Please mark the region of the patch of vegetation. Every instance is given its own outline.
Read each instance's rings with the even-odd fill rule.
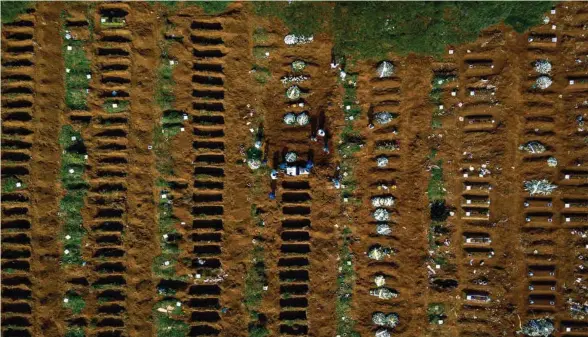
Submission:
[[[175,84],[173,78],[173,71],[174,65],[172,60],[168,57],[168,53],[169,43],[164,43],[162,47],[162,53],[160,65],[158,71],[158,79],[156,91],[156,101],[162,110],[167,110],[172,108],[173,103],[175,99],[173,91],[173,87]]]
[[[172,300],[163,300],[156,303],[153,312],[155,319],[156,331],[157,337],[186,337],[190,329],[189,325],[180,318],[185,314],[181,306],[176,305],[180,302]],[[158,310],[158,309],[165,310],[164,312]]]
[[[70,35],[66,31],[65,27],[62,28],[63,42],[63,48],[64,65],[66,69],[65,78],[66,99],[65,99],[67,107],[72,110],[87,110],[87,98],[91,72],[91,66],[90,61],[86,56],[84,48],[86,45],[86,41],[76,40]],[[62,17],[64,20],[67,16],[67,13],[63,12]]]
[[[335,37],[336,53],[344,55],[352,55],[362,58],[384,58],[387,52],[391,49],[400,54],[416,53],[426,55],[441,55],[448,44],[460,44],[475,40],[482,29],[503,22],[514,27],[516,31],[521,32],[541,22],[544,13],[551,8],[552,2],[452,2],[338,2],[334,8],[333,27]]]
[[[198,1],[194,2],[190,2],[190,3],[202,8],[206,14],[218,14],[224,12],[228,6],[233,2],[231,1]]]
[[[86,233],[81,212],[84,206],[84,199],[88,188],[88,184],[84,179],[84,175],[86,159],[86,149],[80,133],[76,131],[69,124],[62,127],[59,137],[59,142],[62,149],[61,168],[61,182],[66,191],[60,202],[60,209],[59,214],[63,224],[63,231],[64,251],[61,260],[62,263],[68,265],[82,265],[84,262],[81,255],[81,248],[82,240]]]
[[[67,328],[65,335],[65,337],[85,337],[85,333],[82,327],[76,326],[71,326]]]
[[[336,54],[355,58],[384,59],[390,50],[403,55],[411,53],[440,56],[448,44],[460,44],[475,40],[482,29],[502,22],[513,27],[518,32],[522,32],[535,25],[540,24],[544,14],[552,7],[552,2],[527,1],[523,2],[480,2],[476,1],[466,2],[447,1],[441,2],[355,2],[349,1],[332,3],[310,2],[289,2],[253,2],[257,15],[275,17],[281,19],[293,34],[304,35],[313,35],[331,27],[334,37]],[[326,22],[330,27],[325,27]]]
[[[360,337],[359,333],[354,330],[355,321],[349,317],[349,312],[351,307],[353,292],[353,286],[355,283],[355,272],[352,264],[353,256],[350,249],[351,231],[347,226],[343,231],[342,244],[339,255],[339,274],[337,278],[337,295],[336,302],[337,330],[337,335],[355,337]]]
[[[265,67],[254,65],[252,71],[254,77],[257,82],[261,84],[265,84],[271,77],[271,73],[269,69]]]
[[[427,313],[428,319],[430,324],[439,324],[439,320],[440,321],[444,320],[447,316],[445,314],[445,307],[443,303],[430,303],[427,309]]]
[[[125,112],[129,109],[130,103],[128,100],[122,100],[118,99],[108,98],[109,99],[105,99],[103,105],[103,109],[108,113],[118,113]]]
[[[14,21],[18,16],[25,13],[30,8],[34,6],[34,1],[3,1],[1,5],[1,20],[2,24],[10,23]]]
[[[77,293],[73,291],[68,291],[65,296],[63,304],[64,307],[70,309],[75,315],[79,315],[83,310],[85,307],[85,302],[83,298]]]
[[[1,189],[2,193],[10,193],[16,191],[21,190],[26,188],[26,184],[24,183],[19,179],[13,176],[9,176],[7,177],[3,177],[2,180],[1,185],[2,183],[2,187]]]
[[[443,179],[442,160],[438,160],[436,164],[431,166],[431,178],[428,185],[427,193],[430,203],[438,200],[444,200],[445,195],[445,191]]]
[[[264,337],[269,335],[269,332],[265,326],[265,322],[261,318],[260,308],[263,297],[263,288],[267,282],[265,271],[264,250],[261,245],[256,245],[251,254],[252,263],[248,268],[245,281],[244,298],[245,305],[250,315],[249,332],[249,337]],[[252,213],[254,212],[252,208]]]

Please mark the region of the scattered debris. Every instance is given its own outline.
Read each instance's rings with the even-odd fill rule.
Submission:
[[[546,89],[551,86],[552,82],[552,79],[548,76],[539,76],[536,81],[536,86],[541,89],[543,90]]]
[[[296,100],[300,98],[301,91],[299,87],[294,85],[294,86],[289,87],[286,92],[286,97],[291,100]]]
[[[392,76],[393,72],[394,72],[394,68],[393,64],[389,61],[383,61],[378,65],[377,70],[377,74],[379,78],[384,78]]]
[[[524,186],[525,190],[529,192],[531,196],[532,195],[539,194],[544,195],[548,195],[552,193],[557,187],[557,186],[551,183],[548,180],[544,179],[542,180],[534,180],[526,181],[524,182]]]
[[[395,117],[395,114],[388,112],[379,112],[374,115],[374,120],[376,124],[382,125],[390,123]]]
[[[311,34],[311,36],[305,36],[301,35],[299,36],[292,34],[290,34],[285,36],[284,41],[287,45],[297,45],[306,44],[312,42],[314,38]]]
[[[534,319],[527,322],[522,328],[521,332],[526,335],[530,337],[546,337],[551,336],[555,329],[552,321],[548,319]]]
[[[540,142],[536,141],[530,141],[523,145],[519,146],[519,149],[534,154],[538,154],[542,153],[546,151],[546,147]]]
[[[384,208],[379,208],[374,211],[373,216],[377,221],[388,221],[390,217],[388,210],[387,210]]]
[[[541,59],[543,60],[537,60],[535,63],[535,69],[538,73],[543,74],[549,74],[552,68],[552,64],[547,60]]]

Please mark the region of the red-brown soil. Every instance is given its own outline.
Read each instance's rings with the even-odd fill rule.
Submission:
[[[170,141],[169,154],[178,188],[171,191],[180,239],[177,273],[186,277],[174,297],[183,304],[190,335],[247,336],[251,318],[244,301],[245,277],[252,264],[251,253],[255,245],[263,245],[267,284],[259,309],[270,336],[295,335],[326,337],[337,336],[337,281],[342,228],[350,227],[356,275],[352,305],[346,319],[354,319],[360,336],[373,336],[378,327],[371,322],[373,312],[397,313],[401,320],[393,336],[515,336],[527,319],[550,317],[556,326],[555,336],[587,336],[588,316],[571,316],[569,301],[587,303],[588,157],[587,128],[579,129],[578,116],[588,121],[587,43],[588,7],[583,3],[561,3],[547,23],[520,35],[504,24],[487,28],[473,44],[449,46],[443,58],[389,55],[396,70],[391,78],[377,79],[375,61],[360,61],[347,69],[358,74],[357,99],[363,113],[353,124],[366,143],[354,156],[357,204],[344,202],[330,180],[342,159],[336,149],[344,123],[343,90],[337,80],[340,70],[330,68],[333,39],[326,31],[315,35],[313,43],[288,47],[283,40],[288,31],[282,22],[255,16],[249,3],[233,2],[223,14],[210,16],[194,5],[170,12],[162,4],[129,3],[41,3],[18,19],[21,24],[2,26],[2,89],[22,88],[2,96],[3,176],[14,175],[27,185],[23,190],[2,193],[2,335],[63,337],[72,320],[86,327],[86,336],[157,336],[153,312],[161,279],[153,274],[153,260],[161,253],[158,223],[159,177],[156,155],[152,148],[155,127],[164,113],[155,100],[163,41],[168,37],[170,58],[177,61],[173,71],[174,109],[187,115],[182,131]],[[60,181],[61,149],[57,140],[61,126],[89,120],[81,133],[88,151],[85,180],[90,184],[82,214],[87,235],[81,245],[86,266],[66,269],[58,263],[63,252],[59,203],[64,194]],[[87,42],[86,53],[93,67],[87,111],[68,111],[65,101],[61,11],[65,8],[73,19],[95,24],[91,35],[86,26],[68,26],[74,35]],[[442,163],[446,205],[452,210],[440,239],[448,265],[438,268],[431,262],[428,238],[431,224],[427,186],[438,160]],[[303,160],[312,157],[315,165],[311,175],[270,180],[268,168],[277,167],[286,151],[295,150]],[[291,73],[291,61],[306,61],[303,107],[287,101],[281,78]],[[392,236],[376,235],[371,197],[384,194],[394,195],[395,205],[391,210]],[[254,144],[253,130],[262,125],[264,132],[263,145],[268,167],[253,173],[244,162],[246,149]],[[440,128],[432,128],[434,110],[439,108],[430,98],[433,77],[450,73],[456,80],[442,86],[443,114]],[[130,108],[111,124],[103,105],[111,91],[128,94]],[[550,59],[553,84],[545,90],[531,89],[538,75],[532,66],[537,59]],[[547,179],[560,187],[550,196],[530,196],[523,188],[523,180]],[[377,142],[397,140],[400,147],[391,158],[387,170],[376,167]],[[376,273],[386,275],[386,286],[397,291],[399,297],[384,301],[370,295]],[[63,297],[70,288],[80,292],[87,304],[76,317],[63,307]],[[198,276],[200,258],[219,263],[220,281],[206,282]],[[101,10],[120,10],[127,22],[123,28],[100,27]],[[281,119],[289,111],[310,113],[311,124],[304,127],[286,126]],[[399,115],[392,124],[369,128],[373,113],[390,109]],[[396,254],[382,261],[369,260],[366,251],[375,244],[393,248]],[[441,324],[429,324],[427,309],[431,303],[444,303],[446,317]],[[549,149],[542,155],[531,155],[518,149],[528,141],[541,141]],[[106,302],[97,282],[122,279]],[[257,82],[251,68],[256,64],[267,68],[272,76],[264,83]],[[329,153],[324,153],[322,140],[310,140],[320,125],[327,129]],[[457,285],[440,291],[432,279],[452,280]],[[465,240],[473,236],[492,239],[481,247]],[[100,230],[104,222],[122,224],[119,230]],[[489,295],[489,302],[467,300],[471,294]],[[262,42],[252,38],[258,27],[268,32]],[[123,266],[113,273],[103,272],[104,264]],[[262,46],[270,55],[260,59],[253,51]],[[549,156],[557,158],[557,168],[546,165]],[[202,171],[217,173],[213,178],[202,178]],[[117,174],[102,176],[103,169]],[[104,80],[110,73],[117,81]],[[482,167],[491,173],[478,175]]]

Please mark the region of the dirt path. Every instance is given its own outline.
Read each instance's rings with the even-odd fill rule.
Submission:
[[[33,128],[34,140],[32,150],[30,189],[31,193],[32,219],[32,233],[31,237],[32,247],[31,264],[34,305],[34,314],[32,335],[59,336],[62,332],[56,313],[62,312],[61,286],[62,282],[59,259],[61,252],[61,244],[55,230],[60,227],[59,208],[60,189],[55,185],[59,182],[60,162],[60,152],[57,143],[64,106],[63,63],[55,61],[61,59],[60,13],[63,6],[45,3],[38,5],[35,14],[35,40],[36,44],[35,71],[35,97],[33,108]]]
[[[145,319],[151,315],[155,301],[156,285],[153,279],[144,276],[151,275],[155,249],[145,249],[145,247],[157,247],[158,230],[154,190],[156,173],[153,152],[147,148],[153,139],[153,125],[156,118],[155,97],[157,60],[160,52],[157,43],[161,39],[159,27],[160,22],[146,4],[133,4],[130,14],[132,20],[129,27],[133,34],[131,51],[132,67],[131,89],[130,96],[131,104],[129,124],[129,150],[128,197],[127,201],[128,213],[128,228],[125,240],[125,249],[127,253],[127,282],[129,290],[126,300],[128,313],[129,336],[155,336],[155,327]]]

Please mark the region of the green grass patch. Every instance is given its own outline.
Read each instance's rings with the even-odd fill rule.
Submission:
[[[84,327],[73,326],[71,326],[67,328],[65,335],[65,337],[85,337],[85,332],[83,328]]]
[[[263,44],[268,42],[269,40],[269,36],[267,32],[264,28],[258,27],[253,32],[252,38],[255,45]]]
[[[84,49],[85,43],[84,41],[69,39],[65,39],[65,26],[62,31],[63,37],[63,49],[64,65],[66,69],[65,78],[66,99],[65,100],[67,107],[72,110],[87,110],[87,98],[90,79],[88,77],[91,73],[91,66],[90,61],[87,57]],[[63,17],[65,18],[66,14],[64,11]]]
[[[428,318],[430,324],[439,324],[439,321],[444,319],[446,318],[445,311],[445,305],[442,303],[430,303],[428,306],[427,310],[427,314]]]
[[[10,23],[14,21],[20,15],[26,13],[27,10],[35,5],[33,1],[2,1],[1,6],[1,20],[2,24]]]
[[[444,200],[445,194],[443,178],[442,160],[439,160],[435,165],[431,167],[431,177],[428,184],[427,193],[429,201],[432,202],[440,200]]]
[[[103,106],[104,111],[108,113],[119,113],[124,112],[128,110],[130,105],[130,101],[124,100],[109,98],[104,101]]]
[[[256,245],[251,254],[251,264],[247,270],[244,288],[244,302],[251,318],[248,329],[250,337],[259,336],[259,337],[268,336],[269,332],[265,326],[265,322],[261,320],[261,315],[259,312],[264,292],[263,288],[267,281],[265,270],[264,254],[264,250],[262,246]],[[254,221],[257,216],[257,208],[253,204],[251,211]]]
[[[254,65],[252,71],[254,78],[258,83],[262,84],[266,84],[269,80],[271,77],[271,73],[269,69],[265,67]]]
[[[19,179],[13,176],[10,176],[2,178],[2,187],[1,189],[2,193],[10,193],[16,191],[21,190],[26,188],[26,184],[24,183]]]
[[[82,265],[84,262],[81,255],[81,248],[83,237],[87,234],[83,226],[83,220],[81,212],[85,204],[84,199],[88,188],[88,184],[84,179],[86,149],[81,134],[70,125],[66,125],[62,127],[59,137],[59,142],[62,149],[61,164],[60,172],[62,185],[65,189],[65,194],[60,201],[60,208],[59,213],[63,227],[62,238],[64,249],[61,262],[66,265]]]
[[[233,2],[231,1],[196,1],[194,2],[190,2],[190,4],[192,4],[202,8],[206,14],[219,14],[225,11],[228,6]]]
[[[390,49],[400,54],[414,53],[428,55],[441,55],[448,44],[460,44],[475,40],[482,29],[503,21],[520,32],[540,23],[544,15],[552,6],[552,2],[449,2],[337,2],[332,16],[335,41],[335,50],[337,54],[354,56],[361,58],[383,59]]]
[[[181,305],[179,308],[176,304],[177,301],[171,300],[163,300],[155,304],[153,312],[155,319],[156,331],[157,337],[186,337],[191,327],[188,324],[178,317],[184,315]],[[158,311],[157,309],[167,309],[171,307],[171,312],[166,313]]]
[[[351,230],[347,227],[343,229],[342,238],[342,243],[339,254],[339,273],[337,279],[336,318],[337,316],[337,335],[355,337],[361,336],[354,329],[355,325],[355,321],[349,317],[349,312],[351,308],[353,292],[353,286],[355,282],[355,273],[352,262],[353,260],[353,256],[350,249],[351,237]],[[345,320],[341,319],[346,316]]]
[[[162,56],[158,71],[158,79],[156,91],[156,101],[159,106],[162,110],[166,110],[171,109],[175,100],[175,97],[173,92],[173,88],[175,84],[173,78],[173,71],[174,65],[170,64],[170,60],[168,56],[168,43],[164,43],[162,47]]]
[[[73,314],[78,315],[82,312],[86,305],[84,299],[77,293],[72,291],[68,291],[65,296],[63,303],[64,307],[71,310]],[[67,298],[67,303],[66,301]]]

